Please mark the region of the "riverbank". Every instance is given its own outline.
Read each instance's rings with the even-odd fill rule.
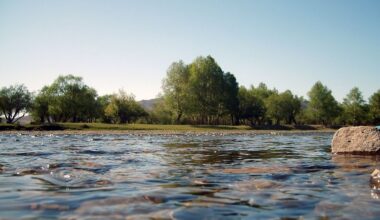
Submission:
[[[270,126],[252,127],[248,126],[208,125],[167,125],[145,124],[115,124],[93,123],[61,123],[57,124],[52,124],[34,125],[30,124],[26,125],[18,125],[0,124],[0,133],[43,133],[66,134],[123,134],[127,133],[136,134],[185,134],[189,133],[202,134],[200,133],[209,134],[269,134],[274,133],[278,134],[285,133],[296,133],[333,132],[337,129],[324,127],[318,125],[296,126],[289,125],[277,126]]]

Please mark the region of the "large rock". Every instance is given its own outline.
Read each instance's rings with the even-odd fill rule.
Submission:
[[[355,127],[345,127],[338,130],[334,135],[332,142],[332,153],[339,153],[362,154],[380,154],[380,132],[377,128],[369,126],[359,126]]]

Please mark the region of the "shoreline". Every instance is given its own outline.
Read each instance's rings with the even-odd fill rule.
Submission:
[[[329,133],[333,134],[336,130],[332,129],[318,130],[217,130],[201,131],[171,130],[71,130],[47,130],[39,131],[33,130],[29,131],[25,130],[12,130],[0,131],[0,135],[4,134],[17,135],[138,135],[136,136],[145,135],[207,135],[221,136],[234,135],[280,135],[303,134],[324,133],[329,134]]]
[[[148,124],[115,124],[93,123],[58,123],[56,124],[44,124],[36,125],[32,124],[22,125],[16,125],[0,124],[0,134],[87,134],[91,135],[114,134],[118,134],[155,135],[229,135],[227,134],[235,135],[239,134],[244,135],[267,134],[296,134],[319,133],[333,133],[338,129],[332,128],[327,128],[320,125],[284,125],[258,126],[252,127],[244,125],[237,126],[225,125],[170,125]]]

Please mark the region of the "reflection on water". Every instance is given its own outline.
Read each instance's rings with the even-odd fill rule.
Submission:
[[[68,219],[227,219],[308,218],[375,219],[380,215],[380,181],[370,178],[373,170],[379,167],[379,157],[330,155],[331,134],[251,135],[114,135],[20,135],[0,134],[0,217],[5,218],[47,219],[51,218]]]

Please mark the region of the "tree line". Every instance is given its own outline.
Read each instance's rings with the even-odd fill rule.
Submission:
[[[146,110],[136,101],[134,96],[122,90],[114,94],[99,96],[94,88],[85,85],[82,78],[73,75],[59,76],[52,84],[44,86],[38,93],[32,93],[23,85],[14,85],[0,89],[0,113],[7,123],[14,123],[27,114],[32,115],[34,123],[77,122],[131,123],[188,124],[220,125],[219,124],[237,125],[241,124],[255,126],[267,125],[298,124],[347,125],[380,124],[380,89],[371,96],[367,103],[363,98],[362,94],[356,86],[350,90],[342,103],[337,102],[330,89],[318,81],[312,87],[308,93],[308,99],[295,95],[289,89],[283,92],[268,88],[264,83],[248,87],[240,86],[233,74],[229,72],[224,72],[214,59],[210,56],[196,58],[191,64],[186,64],[182,61],[175,62],[170,65],[162,84],[163,93],[158,98],[152,109]]]
[[[295,95],[289,90],[281,92],[275,89],[270,89],[262,82],[257,87],[253,86],[247,88],[239,85],[234,75],[228,72],[224,72],[211,56],[196,58],[191,64],[186,64],[182,61],[174,62],[168,69],[166,77],[163,81],[163,92],[161,101],[151,113],[151,118],[158,123],[210,124],[231,124],[235,125],[242,124],[257,126],[258,125],[303,124],[346,125],[375,124],[380,123],[380,89],[370,97],[368,104],[364,99],[360,90],[356,87],[349,92],[342,103],[338,103],[328,88],[319,81],[314,84],[308,93],[308,99]]]
[[[147,116],[148,114],[135,100],[134,96],[121,90],[117,93],[109,95],[98,96],[96,90],[84,84],[81,77],[70,75],[60,76],[50,85],[45,86],[36,94],[31,94],[24,85],[15,85],[8,87],[3,87],[0,91],[0,110],[5,119],[6,123],[15,123],[27,113],[31,115],[35,123],[77,122],[93,122],[116,123],[130,123],[135,122],[138,118]]]

